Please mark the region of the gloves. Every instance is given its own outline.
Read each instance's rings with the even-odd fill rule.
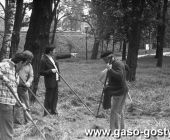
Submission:
[[[57,71],[57,69],[51,69],[53,73],[56,73]]]
[[[27,108],[25,104],[23,103],[21,103],[24,110],[27,110]]]
[[[27,82],[25,83],[26,87],[30,87],[31,86],[30,82]]]
[[[107,64],[106,67],[108,70],[112,69],[112,64]]]

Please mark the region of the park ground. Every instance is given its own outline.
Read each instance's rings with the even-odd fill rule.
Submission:
[[[150,54],[155,53],[155,49],[147,51],[140,49],[139,53],[140,55],[147,54],[145,57],[139,58],[135,82],[129,83],[129,92],[133,102],[128,98],[126,99],[125,114],[125,119],[126,129],[139,130],[150,129],[159,129],[170,128],[170,81],[170,56],[165,56],[163,59],[163,68],[156,68],[156,60],[153,55],[147,55]],[[101,108],[99,113],[101,117],[96,119],[83,105],[77,97],[62,80],[59,84],[59,102],[57,107],[59,114],[58,116],[51,116],[43,117],[43,108],[36,102],[31,105],[31,114],[36,124],[44,135],[45,134],[47,140],[101,140],[114,139],[111,137],[87,137],[85,134],[85,129],[98,128],[109,129],[109,116],[110,110],[104,110]],[[54,43],[59,54],[60,53],[77,52],[78,54],[77,58],[73,58],[59,61],[61,72],[61,74],[65,80],[89,108],[96,114],[103,86],[99,81],[99,73],[106,67],[103,61],[99,59],[95,60],[89,60],[94,40],[89,36],[87,41],[88,57],[87,62],[85,59],[86,42],[84,34],[76,34],[74,35],[66,33],[58,36],[57,35]],[[15,131],[14,140],[42,140],[42,137],[35,127],[30,122],[26,125],[15,126]],[[45,89],[43,81],[43,77],[40,77],[39,85],[37,93],[37,97],[43,105]],[[145,140],[144,136],[134,137],[124,137],[123,140]],[[25,38],[25,33],[21,33],[21,40],[19,46],[21,52],[23,49]],[[151,137],[150,140],[167,140],[167,137]],[[115,52],[117,56],[122,56],[119,51],[119,47],[115,47]],[[164,51],[170,52],[170,48],[164,48]],[[112,49],[112,44],[107,48]]]
[[[129,84],[129,92],[133,102],[127,97],[125,109],[125,119],[126,129],[136,129],[140,130],[149,129],[170,129],[170,79],[170,56],[164,56],[163,61],[163,68],[156,68],[156,60],[153,55],[149,55],[138,59],[138,66],[136,76],[136,81]],[[87,137],[85,134],[85,129],[89,129],[98,127],[100,128],[109,129],[109,116],[110,110],[104,110],[101,108],[99,113],[101,117],[96,119],[83,105],[81,102],[61,79],[59,86],[59,91],[58,116],[51,116],[43,117],[43,110],[41,106],[36,102],[31,106],[31,113],[36,123],[39,128],[45,135],[47,140],[101,140],[114,139],[110,137]],[[104,69],[105,65],[103,61],[99,59],[95,60],[81,60],[72,58],[60,61],[60,67],[62,76],[77,94],[95,114],[98,107],[102,89],[102,85],[99,81],[99,73]],[[30,122],[26,125],[22,125],[15,127],[15,140],[40,140],[42,139],[39,133],[34,126]],[[40,78],[38,91],[37,96],[41,103],[43,104],[45,88],[44,89],[43,77]],[[143,135],[136,137],[137,136],[129,137],[123,137],[124,140],[143,140],[145,139]],[[149,139],[154,140],[167,140],[169,137],[154,137],[154,136]]]

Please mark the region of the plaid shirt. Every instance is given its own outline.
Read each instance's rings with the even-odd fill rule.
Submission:
[[[6,60],[0,63],[0,72],[2,72],[4,76],[8,78],[9,80],[8,84],[12,87],[17,97],[18,97],[17,90],[17,84],[19,81],[19,77],[17,73],[16,75],[15,69],[15,65],[10,59],[6,59]],[[14,105],[16,104],[16,100],[15,98],[10,91],[6,86],[4,82],[4,80],[3,82],[1,78],[0,81],[0,103],[3,104]]]

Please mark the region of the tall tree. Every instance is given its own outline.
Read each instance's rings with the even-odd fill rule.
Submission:
[[[91,59],[96,59],[98,54],[99,46],[101,38],[103,31],[102,22],[103,24],[103,16],[104,10],[103,6],[105,6],[101,4],[104,2],[96,0],[92,0],[91,3],[93,15],[93,25],[95,25],[94,28],[95,29],[94,32],[94,42],[93,46],[92,51]]]
[[[20,31],[22,27],[23,26],[28,25],[29,21],[28,19],[28,21],[24,21],[24,18],[26,14],[26,9],[29,9],[30,10],[32,6],[32,2],[25,2],[22,0],[17,0],[16,7],[15,19],[13,32],[12,35],[11,46],[10,53],[10,57],[13,57],[17,51],[19,46],[18,47],[20,40]]]
[[[95,37],[94,44],[93,46],[91,59],[96,59],[97,57],[100,40],[103,40],[108,34],[112,35],[117,38],[117,33],[119,32],[120,27],[119,22],[120,22],[122,17],[122,13],[120,9],[120,1],[118,0],[113,1],[113,0],[102,1],[98,0],[92,0],[91,2],[92,8],[91,12],[93,13],[93,20],[95,20],[94,25]],[[115,40],[119,41],[117,39]]]
[[[127,43],[125,39],[123,40],[123,44],[122,57],[122,61],[125,61],[126,59],[126,45]]]
[[[2,47],[0,53],[0,61],[2,61],[2,59],[7,58],[9,58],[10,50],[11,46],[11,42],[12,34],[14,23],[14,18],[15,14],[16,6],[15,0],[6,0],[5,3],[5,29],[3,39]]]
[[[53,44],[54,43],[55,35],[57,27],[58,22],[59,18],[58,20],[59,16],[58,8],[57,8],[59,4],[60,0],[56,1],[58,2],[54,1],[55,8],[54,6],[54,15],[53,20],[54,18],[53,23],[54,21],[54,26],[52,35],[51,44]]]
[[[135,81],[136,77],[135,77],[136,75],[137,61],[139,45],[140,45],[141,26],[141,19],[143,12],[145,1],[143,0],[132,0],[132,9],[131,13],[132,19],[131,17],[132,22],[131,20],[131,25],[128,32],[129,47],[128,50],[127,62],[126,62],[128,65],[130,69],[128,80],[131,81]]]
[[[29,50],[34,53],[34,58],[32,63],[34,72],[33,91],[36,93],[38,86],[39,79],[39,75],[40,63],[41,57],[45,49],[49,44],[49,38],[50,28],[54,13],[54,11],[52,11],[53,3],[55,1],[51,0],[34,0],[33,3],[33,7],[31,16],[30,21],[29,28],[27,32],[25,45],[24,48],[25,50]],[[34,99],[33,97],[32,100]]]
[[[167,8],[168,0],[163,0],[163,7],[162,11],[160,15],[161,15],[160,18],[161,21],[159,25],[158,26],[158,30],[157,28],[158,32],[157,43],[157,47],[158,51],[157,49],[158,56],[157,63],[157,67],[162,67],[163,55],[163,49],[165,45],[165,34],[166,22],[165,24],[166,18]]]
[[[11,46],[10,53],[10,57],[13,57],[15,54],[18,48],[18,46],[20,39],[20,32],[22,20],[23,4],[23,0],[17,0],[16,7],[16,11],[15,18],[14,27],[12,35]]]
[[[155,58],[158,58],[158,54],[160,46],[160,26],[159,22],[158,21],[157,29],[157,41],[156,39],[157,42]],[[158,5],[157,16],[157,20],[159,21],[161,17],[161,7],[162,3],[161,0],[158,0]]]

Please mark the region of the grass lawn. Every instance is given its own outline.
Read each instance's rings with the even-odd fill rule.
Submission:
[[[138,65],[136,78],[136,82],[129,83],[129,92],[133,101],[133,103],[130,102],[129,98],[127,98],[125,110],[125,123],[127,129],[138,129],[142,130],[147,128],[148,129],[170,128],[170,121],[169,117],[170,113],[170,79],[170,57],[164,57],[164,63],[163,68],[156,68],[156,59],[153,58],[153,56],[147,56],[138,60]],[[91,128],[95,125],[101,126],[103,128],[109,129],[109,110],[103,110],[101,107],[100,112],[101,118],[97,118],[93,117],[91,113],[83,106],[80,100],[71,91],[62,80],[59,85],[59,101],[58,108],[59,116],[46,117],[42,117],[43,113],[43,109],[41,107],[38,103],[33,104],[31,108],[32,115],[37,124],[42,131],[46,136],[47,140],[97,140],[99,139],[104,140],[109,138],[104,137],[100,138],[90,137],[85,136],[85,129]],[[102,85],[98,80],[100,71],[104,69],[104,62],[100,60],[91,61],[93,60],[84,61],[86,60],[74,61],[74,57],[71,61],[69,60],[61,61],[60,64],[61,73],[63,77],[72,88],[88,107],[95,113],[96,113],[102,89]],[[41,139],[38,132],[31,123],[26,125],[15,127],[15,139],[18,140],[22,139],[29,140],[37,140]],[[44,90],[43,77],[40,78],[38,93],[38,98],[43,105],[44,95]],[[140,140],[145,139],[142,137],[127,137],[126,140]],[[163,137],[151,137],[150,139],[157,140],[163,140]]]

